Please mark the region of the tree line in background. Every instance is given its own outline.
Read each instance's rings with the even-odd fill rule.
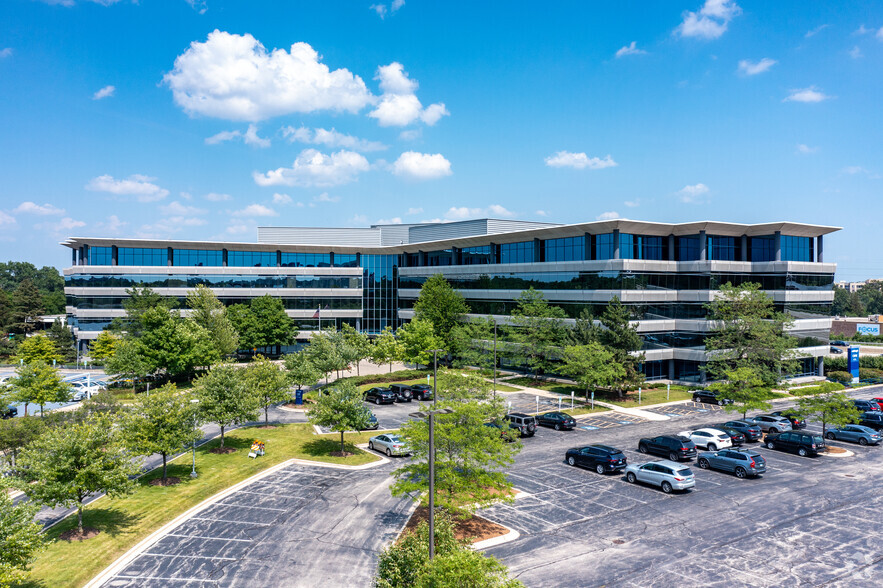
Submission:
[[[877,314],[883,314],[883,282],[876,281],[867,283],[855,292],[851,292],[838,286],[834,286],[834,299],[832,307],[832,314],[838,316],[863,316]]]

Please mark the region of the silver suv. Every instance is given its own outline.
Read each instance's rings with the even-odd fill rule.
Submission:
[[[792,425],[790,420],[786,417],[771,415],[759,415],[746,420],[754,423],[767,433],[778,433],[792,430]]]
[[[693,472],[686,465],[666,460],[661,461],[628,465],[626,469],[626,478],[629,483],[641,482],[650,484],[660,487],[667,494],[675,490],[686,490],[695,486],[695,480]]]
[[[537,422],[536,417],[522,413],[509,413],[505,417],[512,427],[518,429],[521,437],[532,437],[536,433],[537,427]]]

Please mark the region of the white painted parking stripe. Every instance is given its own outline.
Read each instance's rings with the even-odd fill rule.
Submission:
[[[188,558],[205,559],[214,560],[237,561],[238,558],[223,557],[217,556],[184,555],[182,554],[164,554],[148,552],[141,553],[141,556],[145,556],[168,557],[174,558],[179,557]]]
[[[226,503],[219,503],[215,506],[229,507],[244,508],[266,510],[284,512],[288,512],[289,509],[274,508],[249,505],[236,504]]]
[[[160,580],[165,581],[188,582],[200,582],[204,583],[207,582],[216,584],[220,581],[204,578],[181,578],[165,577],[143,576],[121,575],[117,575],[113,578],[130,579]]]
[[[265,492],[257,492],[253,491],[239,490],[234,494],[250,494],[276,498],[293,499],[303,500],[305,497],[287,495],[277,494],[269,494]]]
[[[206,540],[230,541],[243,542],[253,542],[253,539],[248,539],[228,538],[218,537],[198,536],[170,533],[165,536],[169,537],[173,537],[190,538]]]
[[[240,524],[246,525],[257,526],[269,526],[269,523],[261,523],[246,521],[239,521],[233,520],[219,519],[200,517],[191,517],[190,520],[202,520],[214,522],[220,522]]]

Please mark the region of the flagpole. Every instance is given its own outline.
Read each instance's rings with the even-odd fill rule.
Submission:
[[[319,333],[321,334],[321,304],[320,304],[317,309]]]

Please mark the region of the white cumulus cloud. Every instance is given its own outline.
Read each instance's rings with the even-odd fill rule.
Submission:
[[[401,154],[392,166],[393,174],[401,176],[421,180],[434,179],[452,175],[451,164],[442,154],[429,154],[410,151]]]
[[[415,93],[418,87],[418,83],[408,77],[401,63],[394,62],[388,65],[379,67],[375,79],[380,81],[380,87],[383,92],[375,109],[369,113],[370,117],[377,119],[380,126],[405,126],[419,120],[430,126],[434,125],[440,118],[450,114],[443,103],[433,104],[424,109]]]
[[[369,6],[369,9],[375,12],[381,19],[385,19],[388,14],[392,14],[399,10],[405,4],[405,0],[393,0],[389,6],[382,3],[373,4]]]
[[[876,38],[882,41],[883,41],[883,26],[881,26],[881,28],[877,31],[876,36]]]
[[[783,102],[817,103],[832,98],[820,91],[814,86],[812,86],[807,88],[791,90],[789,96],[783,99]]]
[[[698,204],[704,202],[706,195],[711,191],[704,183],[698,183],[694,185],[688,185],[681,189],[677,194],[681,202],[693,204]]]
[[[204,197],[206,200],[214,202],[227,201],[231,200],[233,198],[229,194],[223,193],[216,193],[212,192],[205,195]]]
[[[499,204],[492,204],[485,208],[455,207],[451,207],[444,215],[444,220],[436,219],[426,222],[446,222],[493,216],[510,218],[516,215]]]
[[[422,214],[425,210],[421,207],[413,207],[409,208],[406,214],[409,215],[415,215]]]
[[[332,70],[320,61],[320,56],[308,43],[294,43],[288,51],[281,49],[268,50],[250,34],[238,35],[216,30],[209,34],[206,42],[193,42],[187,50],[176,58],[173,70],[164,76],[164,81],[172,90],[175,102],[188,113],[238,121],[258,121],[284,114],[314,112],[323,110],[357,112],[375,100],[361,78],[344,68]]]
[[[806,32],[804,36],[808,39],[816,35],[823,30],[829,27],[829,24],[823,24],[816,27]]]
[[[612,220],[619,219],[620,217],[619,213],[615,211],[607,211],[609,212],[604,212],[600,214],[596,217],[596,220],[601,221],[608,220]]]
[[[633,55],[639,55],[646,54],[647,52],[636,47],[636,41],[632,41],[629,45],[623,47],[616,51],[615,56],[616,58],[620,58],[624,56]]]
[[[306,149],[301,152],[290,167],[281,167],[262,174],[258,172],[253,173],[254,181],[261,186],[285,185],[305,187],[320,186],[333,186],[348,183],[356,180],[359,174],[369,170],[371,166],[364,156],[356,152],[343,150],[327,155],[313,149]]]
[[[819,148],[817,147],[811,147],[805,144],[797,144],[797,151],[802,154],[809,154],[817,152]]]
[[[232,215],[242,217],[261,217],[278,216],[278,213],[274,210],[266,206],[259,204],[251,204],[242,209],[233,212]]]
[[[63,215],[66,211],[48,203],[40,205],[30,201],[24,201],[12,211],[15,213],[34,214],[42,216],[46,216]]]
[[[213,145],[232,140],[241,138],[245,144],[263,148],[270,147],[271,143],[269,139],[263,138],[258,135],[258,127],[254,124],[249,124],[245,132],[237,130],[229,131],[222,131],[205,139],[204,142],[209,145]]]
[[[707,0],[698,12],[687,11],[683,12],[683,22],[675,29],[674,34],[684,37],[694,37],[704,39],[717,39],[726,32],[729,22],[736,16],[741,13],[741,9],[734,0]]]
[[[279,204],[286,205],[291,203],[292,199],[289,195],[281,193],[274,193],[272,200],[274,204]]]
[[[0,226],[8,225],[12,225],[16,224],[16,219],[12,216],[5,212],[0,211]]]
[[[115,86],[109,85],[100,89],[94,93],[92,99],[97,100],[113,96],[115,92]]]
[[[11,57],[13,54],[13,49],[8,47],[1,50],[0,51],[0,58],[4,58]]]
[[[403,220],[399,217],[394,217],[390,219],[380,219],[374,224],[383,225],[387,225],[402,224]]]
[[[751,76],[766,72],[774,65],[778,62],[770,58],[763,58],[755,63],[748,60],[740,60],[738,64],[738,71],[745,75]]]
[[[125,179],[116,180],[112,175],[102,175],[92,179],[84,188],[88,190],[106,192],[118,195],[134,195],[139,202],[153,202],[164,199],[170,192],[153,183],[155,179],[145,175],[135,174]]]
[[[207,213],[207,210],[192,206],[184,205],[177,201],[173,201],[167,205],[161,206],[160,210],[164,215],[171,216],[192,216],[203,215]]]
[[[361,152],[368,152],[384,150],[388,147],[380,142],[361,139],[354,136],[338,132],[333,128],[329,130],[322,128],[309,129],[304,127],[296,128],[288,126],[281,128],[283,136],[291,142],[299,142],[309,144],[323,145],[330,148],[343,148]]]
[[[618,166],[618,164],[608,154],[604,159],[597,157],[589,157],[583,152],[576,153],[565,151],[558,151],[555,154],[545,158],[545,164],[550,167],[570,167],[576,169],[582,169],[586,168],[595,170]]]
[[[848,51],[848,55],[849,54],[851,58],[856,59],[863,57],[863,54],[861,50],[858,46],[854,46],[851,50]]]

